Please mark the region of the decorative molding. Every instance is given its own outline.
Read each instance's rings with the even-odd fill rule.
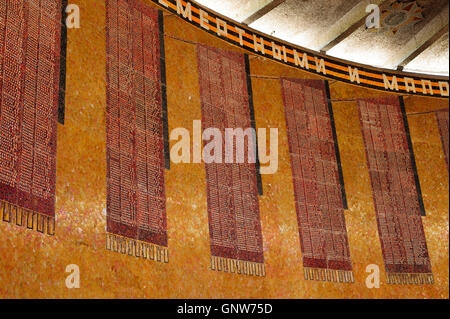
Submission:
[[[191,24],[231,44],[242,48],[251,53],[313,74],[366,88],[370,88],[386,92],[444,98],[449,98],[449,78],[445,77],[403,72],[372,67],[324,55],[289,43],[254,30],[244,25],[223,16],[193,1],[175,0],[150,0],[163,9],[176,14],[181,18]]]

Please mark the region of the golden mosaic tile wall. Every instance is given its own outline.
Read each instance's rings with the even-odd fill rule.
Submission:
[[[166,171],[166,186],[170,263],[163,264],[126,256],[105,250],[106,193],[105,126],[106,83],[105,78],[105,5],[103,0],[77,0],[81,13],[81,28],[68,30],[66,121],[64,126],[58,125],[56,208],[57,214],[56,236],[51,237],[0,222],[0,298],[449,298],[449,234],[449,193],[448,174],[434,113],[408,116],[413,145],[427,214],[423,219],[435,280],[435,285],[415,286],[394,286],[386,284],[370,184],[356,101],[337,101],[333,105],[349,209],[345,212],[356,283],[352,284],[326,283],[303,280],[302,266],[286,131],[279,77],[314,78],[309,74],[258,58],[250,58],[257,127],[279,127],[279,171],[273,175],[263,175],[264,196],[260,198],[260,205],[267,276],[263,278],[209,271],[210,255],[204,164],[172,164],[170,171]],[[169,130],[178,127],[192,128],[192,120],[201,120],[201,111],[197,69],[196,48],[191,42],[198,42],[236,51],[240,51],[170,15],[165,18]],[[332,99],[349,100],[359,97],[378,97],[383,93],[336,82],[330,84]],[[448,101],[418,97],[405,97],[407,114],[449,107]],[[382,282],[380,289],[367,289],[365,267],[370,264],[380,265]],[[81,273],[81,288],[66,289],[66,267],[69,263],[79,265]],[[176,40],[173,36],[187,41]]]

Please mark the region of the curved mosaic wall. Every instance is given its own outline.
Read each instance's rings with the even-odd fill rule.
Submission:
[[[416,96],[413,91],[403,97],[338,81],[324,81],[323,74],[306,72],[276,63],[233,46],[187,24],[168,11],[158,12],[152,1],[122,0],[92,1],[80,0],[81,28],[67,30],[67,50],[65,102],[64,124],[58,127],[58,142],[50,143],[54,150],[56,177],[55,195],[56,229],[54,237],[15,227],[5,204],[1,209],[3,219],[9,223],[0,223],[0,269],[14,269],[0,276],[0,297],[213,298],[381,298],[448,298],[448,144],[448,118],[444,121],[449,99],[436,97],[441,90],[437,84],[434,96]],[[196,121],[202,121],[204,128],[215,122],[233,127],[278,129],[278,168],[274,174],[257,174],[265,164],[261,155],[250,165],[170,162],[169,149],[178,141],[169,134],[178,128],[186,128],[193,144],[188,146],[195,158]],[[8,129],[6,110],[16,106],[19,113],[26,109],[20,104],[11,102],[7,77],[2,76],[1,122]],[[55,88],[52,96],[37,92],[37,98],[53,97],[51,132],[39,136],[56,137],[59,91]],[[79,265],[82,279],[80,289],[66,289],[67,265]],[[381,288],[370,289],[366,286],[367,266],[378,266],[381,272]],[[12,7],[2,6],[0,13],[0,26],[7,27]],[[0,56],[6,69],[9,65],[8,51],[3,49]],[[26,138],[15,133],[10,139],[23,143]],[[229,57],[208,62],[204,55]],[[185,1],[178,10],[189,19]],[[3,164],[0,178],[12,173]],[[24,147],[5,150],[5,158]],[[8,192],[4,186],[0,191],[3,201]],[[55,26],[55,40],[63,37]],[[55,49],[50,57],[65,53]],[[129,255],[165,262],[156,263]],[[16,124],[23,127],[25,122],[19,117]],[[59,60],[50,59],[57,70]],[[1,47],[9,48],[4,36]],[[259,134],[258,138],[255,145],[263,144]],[[61,15],[51,21],[60,23]],[[60,2],[48,0],[52,6]]]

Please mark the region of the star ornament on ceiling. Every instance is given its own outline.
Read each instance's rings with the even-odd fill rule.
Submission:
[[[419,6],[416,1],[410,1],[405,3],[405,1],[397,1],[392,2],[388,8],[382,11],[381,22],[381,32],[385,32],[390,33],[394,35],[402,28],[416,23],[419,21],[424,19],[422,13],[424,9]]]

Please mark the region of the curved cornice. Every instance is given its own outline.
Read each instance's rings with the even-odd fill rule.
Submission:
[[[422,74],[403,72],[378,68],[328,56],[281,40],[252,29],[245,25],[239,23],[199,4],[194,1],[182,0],[150,0],[155,4],[202,30],[211,34],[231,44],[239,47],[249,52],[304,71],[335,80],[359,86],[392,93],[418,95],[432,97],[449,98],[449,78]]]

